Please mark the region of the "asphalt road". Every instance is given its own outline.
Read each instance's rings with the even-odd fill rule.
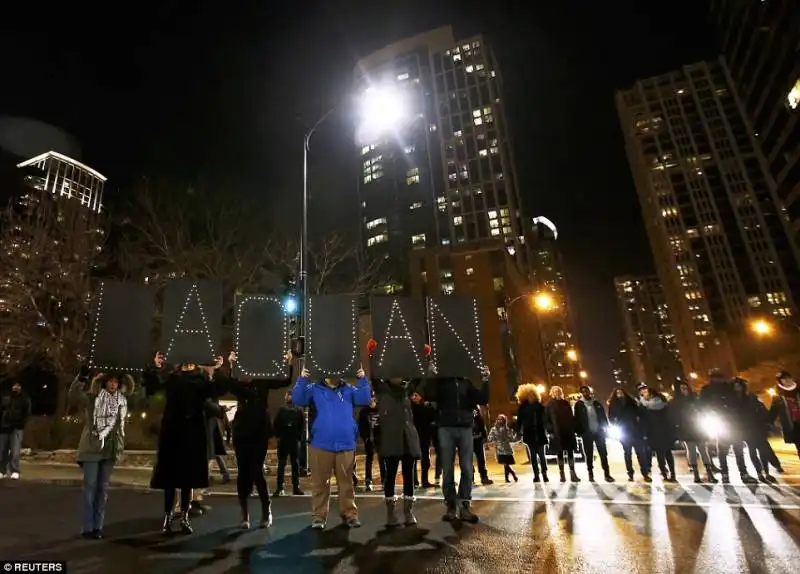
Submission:
[[[786,486],[709,486],[626,483],[535,486],[527,481],[477,489],[474,507],[483,520],[477,525],[451,525],[440,521],[443,506],[435,493],[419,501],[419,526],[388,532],[382,527],[384,516],[381,495],[358,497],[364,528],[350,531],[331,524],[324,533],[309,530],[309,498],[281,498],[274,503],[275,525],[268,531],[239,531],[236,501],[230,496],[209,497],[210,513],[194,521],[195,535],[166,537],[159,533],[161,500],[157,493],[115,488],[110,495],[105,541],[85,541],[76,536],[79,526],[79,489],[19,481],[0,484],[0,559],[67,560],[70,574],[108,573],[167,574],[188,572],[203,573],[401,573],[506,574],[510,572],[599,573],[797,573],[800,557],[800,491]]]

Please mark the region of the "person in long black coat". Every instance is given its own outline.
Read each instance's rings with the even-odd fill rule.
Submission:
[[[646,440],[651,453],[655,454],[662,477],[665,482],[673,483],[677,482],[675,474],[675,464],[672,450],[675,440],[674,428],[670,413],[667,399],[654,389],[646,386],[640,388],[640,397],[639,404],[643,409],[646,433]]]
[[[208,398],[221,395],[225,386],[211,376],[222,364],[224,359],[219,356],[214,367],[200,367],[194,364],[184,363],[174,369],[167,367],[162,353],[157,353],[154,363],[159,372],[150,374],[146,379],[151,385],[155,382],[163,386],[166,400],[162,416],[155,467],[150,484],[151,489],[164,490],[164,518],[162,529],[164,533],[172,532],[176,491],[180,489],[180,528],[186,534],[192,533],[189,517],[192,489],[203,489],[209,487],[207,431],[206,420],[206,403]]]
[[[255,485],[263,509],[259,528],[269,528],[272,524],[271,502],[264,472],[264,462],[267,455],[269,438],[272,434],[272,426],[269,414],[268,401],[270,390],[287,387],[291,384],[293,355],[289,352],[285,357],[288,364],[286,379],[237,381],[229,379],[227,390],[237,398],[237,409],[232,425],[233,443],[238,467],[237,484],[237,493],[241,514],[241,529],[250,529],[250,518],[248,506],[248,499]],[[228,359],[232,366],[236,361],[236,354],[231,352]]]
[[[622,387],[616,387],[608,401],[608,419],[614,430],[612,434],[616,435],[622,446],[626,469],[629,481],[634,481],[634,472],[632,455],[635,451],[639,465],[640,471],[645,482],[651,482],[650,468],[651,464],[651,456],[645,441],[644,414],[634,398],[627,393]]]
[[[522,439],[528,450],[530,462],[534,473],[533,482],[540,482],[540,467],[541,469],[541,481],[549,482],[545,452],[545,448],[547,444],[547,435],[545,422],[546,414],[545,409],[541,403],[540,395],[534,384],[523,384],[518,387],[516,397],[519,405],[517,413],[517,433]]]
[[[570,471],[570,481],[575,482],[581,482],[575,471],[574,452],[577,446],[575,421],[572,408],[569,403],[564,397],[563,389],[557,385],[550,388],[550,399],[545,407],[546,415],[546,428],[551,436],[550,443],[551,449],[556,452],[561,482],[566,482],[564,463],[564,453],[567,452],[567,460]]]
[[[207,440],[208,460],[216,462],[224,483],[230,482],[230,475],[226,465],[224,457],[227,453],[220,427],[220,421],[226,418],[225,410],[220,404],[218,398],[214,397],[208,399],[206,403],[207,427]]]

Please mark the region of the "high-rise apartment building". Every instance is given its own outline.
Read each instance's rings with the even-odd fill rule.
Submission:
[[[95,170],[76,160],[55,151],[49,151],[20,163],[16,167],[23,169],[28,168],[29,173],[25,175],[25,183],[31,188],[42,191],[47,191],[56,196],[78,201],[92,211],[98,213],[102,211],[104,186],[107,178]]]
[[[616,293],[623,326],[625,343],[632,376],[637,382],[646,382],[655,387],[660,386],[669,387],[676,378],[683,375],[679,352],[670,322],[669,310],[665,294],[658,277],[653,275],[639,277],[627,276],[615,278]]]
[[[658,273],[669,309],[671,323],[685,371],[698,371],[714,366],[734,368],[732,348],[747,337],[745,326],[754,314],[788,317],[796,313],[798,256],[795,243],[789,239],[787,220],[782,214],[774,180],[767,173],[765,160],[723,60],[685,66],[681,70],[637,82],[632,88],[618,93],[616,99],[630,163]]]
[[[774,182],[777,194],[791,222],[791,233],[795,242],[800,244],[800,3],[796,0],[711,0],[712,18],[719,34],[722,48],[734,84],[749,116],[768,168],[768,175]]]
[[[559,384],[571,382],[577,385],[581,369],[572,327],[572,317],[562,256],[557,243],[558,231],[554,223],[546,217],[534,217],[528,235],[532,271],[537,293],[546,294],[554,299],[552,309],[541,309],[539,313],[545,356],[547,360],[549,380],[554,384]]]
[[[620,386],[628,387],[631,391],[634,384],[634,380],[630,364],[627,343],[625,340],[621,340],[618,346],[615,354],[611,357],[610,362],[612,377],[614,384]]]
[[[408,270],[409,255],[411,250],[464,244],[487,239],[501,239],[521,268],[528,268],[516,170],[506,122],[500,73],[493,52],[481,35],[457,40],[449,26],[399,41],[360,60],[354,72],[357,94],[372,89],[400,91],[407,108],[403,125],[392,126],[392,130],[374,136],[363,124],[355,130],[360,170],[359,189],[364,240],[368,254],[386,260],[395,281],[389,290],[401,290],[409,285]]]

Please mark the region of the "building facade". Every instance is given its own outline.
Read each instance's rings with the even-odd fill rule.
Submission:
[[[681,70],[639,81],[630,89],[617,93],[616,100],[630,162],[658,274],[669,309],[671,325],[685,370],[698,372],[713,367],[734,369],[735,346],[747,344],[746,326],[755,314],[787,319],[796,312],[798,255],[778,199],[775,183],[766,170],[767,165],[724,60],[685,66]]]
[[[25,177],[26,184],[33,189],[49,192],[56,196],[71,200],[79,201],[83,206],[96,213],[101,213],[103,206],[103,198],[104,186],[107,178],[95,170],[76,160],[55,151],[49,151],[20,163],[16,167],[29,171]]]
[[[610,359],[612,378],[614,385],[625,387],[629,390],[633,390],[634,384],[634,380],[630,363],[627,342],[624,337],[619,343],[615,353]]]
[[[636,277],[630,276],[614,278],[618,304],[622,321],[627,360],[630,366],[630,376],[637,382],[645,382],[652,386],[669,388],[676,377],[684,375],[677,344],[670,321],[669,309],[664,291],[657,275]]]
[[[486,362],[493,375],[490,406],[494,412],[508,412],[518,385],[525,383],[544,383],[548,377],[540,331],[539,318],[530,304],[530,294],[527,281],[518,268],[515,258],[509,254],[503,240],[487,240],[462,246],[450,246],[411,251],[409,263],[410,295],[421,299],[425,297],[451,294],[472,297],[477,300],[480,315],[483,350]]]
[[[377,134],[365,122],[356,128],[356,142],[360,169],[359,188],[363,240],[369,255],[385,260],[393,278],[389,291],[400,291],[410,286],[409,268],[410,254],[415,250],[461,245],[492,239],[501,240],[522,270],[528,264],[516,171],[506,122],[500,73],[493,52],[481,35],[457,40],[449,26],[411,37],[384,48],[360,60],[354,72],[357,93],[365,94],[370,90],[391,90],[401,94],[407,112],[401,123]]]
[[[800,244],[800,4],[795,0],[769,0],[753,1],[731,0],[711,0],[711,13],[733,82],[752,122],[752,126],[763,152],[769,178],[773,180],[779,198],[791,223],[791,233],[794,241]]]
[[[548,380],[553,384],[579,386],[579,375],[581,371],[580,357],[577,353],[573,327],[573,320],[562,256],[557,242],[558,230],[554,223],[546,217],[535,217],[532,221],[528,239],[533,277],[537,293],[546,294],[554,299],[552,308],[538,310],[545,356],[547,360],[548,370]]]

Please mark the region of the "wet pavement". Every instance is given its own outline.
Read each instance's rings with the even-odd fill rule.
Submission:
[[[221,494],[207,498],[212,507],[208,515],[194,520],[195,535],[166,537],[159,533],[161,501],[158,493],[116,488],[110,494],[105,541],[85,541],[75,536],[79,527],[79,491],[75,487],[38,484],[24,481],[0,483],[0,559],[67,560],[70,574],[133,572],[141,574],[206,573],[401,573],[506,574],[510,572],[575,573],[797,573],[800,559],[800,490],[784,485],[732,486],[674,485],[634,483],[532,485],[528,476],[518,484],[502,484],[476,489],[474,507],[482,521],[476,525],[441,523],[442,505],[435,490],[418,501],[419,526],[389,531],[383,528],[384,512],[380,494],[358,497],[364,528],[349,531],[332,523],[324,533],[309,530],[309,497],[279,498],[274,505],[275,524],[269,531],[237,529],[238,515],[235,497]]]

